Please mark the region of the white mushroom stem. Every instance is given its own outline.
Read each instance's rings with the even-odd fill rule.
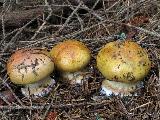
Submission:
[[[80,70],[82,71],[72,72],[63,72],[62,71],[61,76],[64,81],[67,81],[71,84],[83,84],[84,81],[87,76],[86,74],[86,70]]]
[[[21,88],[22,94],[27,97],[31,96],[32,98],[32,96],[36,98],[45,96],[46,95],[51,91],[53,86],[54,86],[55,82],[56,81],[49,76],[37,82],[30,84],[25,85],[25,87],[23,88]]]
[[[106,94],[104,95],[109,96],[113,94],[115,95],[128,96],[132,95],[132,94],[137,88],[141,88],[143,86],[142,82],[131,83],[127,83],[112,81],[106,79],[102,82],[101,89],[101,94]],[[136,96],[136,92],[134,95]]]

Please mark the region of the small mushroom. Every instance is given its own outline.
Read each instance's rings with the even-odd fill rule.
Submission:
[[[34,48],[24,48],[26,49],[17,50],[9,59],[7,63],[7,72],[9,76],[11,81],[15,84],[24,85],[24,88],[21,89],[22,93],[26,96],[29,97],[30,95],[36,97],[41,97],[49,93],[49,92],[55,83],[54,79],[51,78],[50,75],[54,69],[54,64],[52,58],[51,58],[49,53],[47,50]]]
[[[90,52],[90,50],[81,42],[74,40],[67,40],[65,41],[60,43],[53,47],[51,51],[50,52],[52,57],[53,57],[56,69],[60,72],[62,78],[67,81],[71,84],[79,84],[83,83],[83,79],[85,75],[84,74],[86,71],[86,67],[89,63],[91,57]]]
[[[104,87],[107,89],[109,89],[114,93],[118,93],[116,92],[121,91],[120,94],[126,93],[126,91],[130,92],[130,87],[131,88],[133,88],[131,91],[135,91],[135,87],[132,86],[136,86],[140,83],[138,82],[144,79],[144,78],[148,73],[151,67],[151,62],[149,59],[147,52],[140,46],[135,42],[133,42],[130,40],[126,40],[124,41],[117,41],[111,42],[105,45],[99,52],[97,56],[97,66],[99,70],[106,79],[108,81],[103,82],[102,85]],[[120,90],[113,90],[113,88],[117,88],[122,89]],[[123,89],[125,89],[125,90],[121,90]],[[115,87],[118,86],[120,87]]]

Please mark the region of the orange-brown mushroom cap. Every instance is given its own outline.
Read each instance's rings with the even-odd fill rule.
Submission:
[[[81,42],[74,40],[67,40],[65,41],[60,43],[53,47],[51,51],[50,52],[52,57],[53,57],[56,68],[61,71],[66,72],[74,72],[84,68],[89,62],[91,57],[90,52],[90,50]]]
[[[139,81],[143,79],[148,73],[151,67],[151,62],[149,59],[147,52],[135,42],[129,41],[131,40],[128,40],[124,41],[117,41],[111,42],[105,45],[99,52],[97,56],[97,66],[100,71],[106,79],[122,82],[126,82],[126,83]]]
[[[48,50],[41,49],[31,48],[33,49],[27,48],[26,49],[22,49],[17,51],[13,54],[12,55],[9,59],[7,63],[7,72],[9,76],[11,81],[16,84],[28,84],[33,83],[40,80],[45,78],[46,77],[50,75],[50,74],[54,69],[54,64],[52,59],[47,51]]]

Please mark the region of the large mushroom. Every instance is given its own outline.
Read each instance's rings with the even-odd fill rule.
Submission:
[[[120,41],[119,40],[117,41],[111,42],[105,45],[99,52],[97,56],[97,66],[99,70],[106,79],[102,82],[102,88],[104,92],[108,95],[111,93],[117,94],[128,95],[132,92],[134,92],[136,88],[136,86],[140,84],[141,83],[140,81],[144,79],[144,78],[148,73],[151,67],[151,62],[149,59],[147,52],[140,46],[135,42],[130,41],[132,40],[128,40]]]
[[[83,43],[76,40],[66,40],[62,42],[57,44],[58,45],[54,46],[50,52],[52,57],[53,57],[56,69],[59,71],[63,80],[68,81],[68,83],[73,84],[81,84],[83,83],[83,79],[85,75],[83,75],[85,72],[85,68],[89,63],[91,57],[90,52],[90,51]]]
[[[36,97],[40,97],[45,95],[48,94],[52,87],[55,83],[54,79],[51,78],[50,75],[54,69],[54,63],[48,51],[43,49],[31,48],[27,48],[19,50],[18,50],[13,54],[12,54],[7,63],[7,72],[9,76],[11,81],[15,84],[24,85],[24,88],[21,89],[22,93],[26,96],[29,97],[30,95]]]

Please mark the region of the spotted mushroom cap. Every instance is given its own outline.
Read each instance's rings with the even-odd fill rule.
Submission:
[[[122,82],[126,82],[126,83],[139,81],[143,79],[148,73],[151,67],[151,62],[149,59],[147,52],[135,42],[129,41],[131,40],[128,40],[124,41],[117,41],[111,42],[105,45],[99,52],[97,56],[97,66],[100,71],[106,79]]]
[[[89,62],[91,57],[90,52],[90,50],[81,42],[74,40],[67,40],[65,41],[60,43],[55,46],[54,46],[50,52],[52,57],[53,57],[56,68],[61,71],[68,72],[74,72],[84,68]]]
[[[52,59],[50,56],[49,52],[46,51],[48,50],[41,49],[31,48],[33,49],[27,48],[26,49],[22,49],[17,51],[13,54],[12,55],[9,59],[7,63],[7,72],[9,76],[11,81],[16,84],[28,84],[33,83],[42,79],[48,76],[54,69],[54,64]]]

